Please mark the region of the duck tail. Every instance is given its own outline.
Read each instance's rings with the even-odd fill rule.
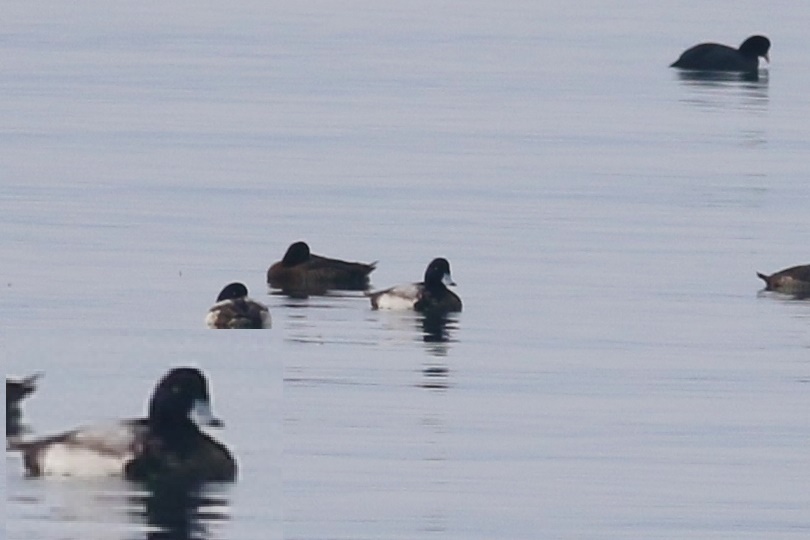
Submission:
[[[43,372],[38,372],[26,377],[20,381],[26,389],[30,392],[35,390],[37,382],[43,376]]]
[[[766,286],[770,286],[771,285],[769,276],[766,275],[759,272],[756,272],[756,275],[766,283]]]

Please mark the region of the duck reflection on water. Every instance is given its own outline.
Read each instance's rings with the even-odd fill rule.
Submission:
[[[458,329],[458,317],[450,314],[442,313],[430,313],[419,317],[418,320],[420,329],[422,333],[422,338],[425,343],[449,343],[455,341],[453,335]]]
[[[132,517],[143,523],[147,530],[146,538],[153,540],[209,540],[220,536],[212,533],[211,528],[230,520],[229,500],[227,496],[226,487],[215,484],[185,484],[168,482],[153,482],[146,486],[146,491],[131,496],[130,503]]]
[[[459,319],[457,314],[439,313],[431,313],[427,314],[421,314],[417,317],[416,322],[417,329],[428,353],[435,357],[444,357],[448,355],[451,344],[457,341],[455,335],[459,328]]]

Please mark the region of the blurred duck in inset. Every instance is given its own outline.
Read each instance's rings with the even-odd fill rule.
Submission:
[[[122,476],[134,481],[204,482],[215,481],[233,481],[236,477],[237,466],[233,457],[226,447],[199,429],[198,425],[222,426],[221,422],[211,415],[208,383],[202,372],[195,368],[173,368],[158,383],[150,399],[148,418],[122,420],[111,425],[87,427],[32,441],[12,441],[8,449],[22,452],[25,469],[29,476],[57,475],[62,476]]]
[[[770,275],[757,272],[757,276],[766,282],[765,290],[798,296],[804,298],[810,298],[810,265],[800,265],[785,269]]]
[[[390,310],[414,310],[425,313],[437,313],[458,312],[462,310],[462,303],[460,298],[446,287],[447,285],[455,286],[451,276],[449,262],[443,258],[435,258],[426,268],[423,282],[404,284],[368,294],[373,309]]]
[[[261,303],[249,298],[246,286],[238,281],[226,286],[220,293],[214,306],[210,308],[206,318],[206,323],[209,328],[216,329],[264,329],[271,328],[271,318],[268,308]]]
[[[272,264],[267,271],[267,282],[272,287],[286,291],[318,294],[322,294],[332,289],[339,290],[366,290],[369,285],[369,274],[376,268],[376,262],[369,263],[351,262],[319,256],[310,252],[310,248],[305,242],[299,241],[289,246],[282,260]]]
[[[704,43],[696,45],[684,51],[678,59],[669,66],[685,70],[736,72],[752,73],[757,71],[759,67],[759,56],[769,61],[768,53],[771,44],[768,38],[760,35],[756,35],[748,38],[737,48],[715,43]]]
[[[6,437],[16,437],[24,430],[20,423],[21,415],[20,402],[26,397],[36,390],[36,382],[43,375],[39,373],[19,380],[6,378]]]

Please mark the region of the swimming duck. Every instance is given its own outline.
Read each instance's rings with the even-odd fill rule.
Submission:
[[[237,281],[226,286],[220,293],[215,304],[210,308],[206,318],[206,323],[209,328],[216,329],[262,329],[271,328],[271,317],[266,306],[248,297],[248,291],[245,285]]]
[[[24,430],[20,423],[21,415],[20,402],[29,395],[36,389],[36,382],[41,376],[41,374],[35,374],[20,380],[10,379],[6,378],[6,433],[7,437],[13,437],[17,436]]]
[[[298,291],[307,291],[315,293],[323,293],[330,289],[349,290],[366,290],[369,285],[369,275],[376,267],[376,262],[369,263],[351,262],[319,256],[311,253],[308,244],[300,240],[290,245],[281,261],[273,263],[267,271],[267,282],[271,287],[285,290]]]
[[[373,309],[387,309],[396,310],[411,309],[421,312],[457,312],[462,310],[462,301],[455,293],[447,289],[447,285],[455,286],[451,276],[449,262],[443,258],[435,258],[426,268],[423,282],[400,285],[368,294]]]
[[[759,63],[758,58],[762,57],[769,62],[768,52],[771,44],[769,38],[759,35],[755,35],[748,38],[736,49],[730,46],[714,43],[702,43],[687,49],[670,67],[678,68],[686,70],[713,71],[742,72],[750,73],[758,71]]]
[[[33,441],[12,443],[10,449],[22,452],[25,469],[28,475],[96,476],[121,475],[133,481],[147,481],[157,478],[199,482],[216,481],[233,481],[236,476],[236,462],[227,448],[200,430],[198,424],[218,426],[222,423],[211,415],[208,383],[202,372],[195,368],[184,367],[171,370],[159,381],[151,397],[147,418],[124,420],[109,426],[86,427]]]
[[[767,275],[757,272],[757,276],[764,280],[766,284],[765,290],[783,293],[803,296],[807,295],[810,296],[810,265],[800,265],[785,269],[770,275]]]

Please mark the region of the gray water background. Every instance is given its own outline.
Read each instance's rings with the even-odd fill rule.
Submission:
[[[227,426],[214,434],[235,449],[243,474],[233,487],[215,487],[198,523],[210,538],[806,538],[810,532],[810,414],[810,303],[757,293],[762,284],[753,273],[809,263],[810,189],[808,181],[810,57],[806,30],[810,9],[798,2],[681,2],[671,7],[647,2],[412,2],[395,6],[366,2],[108,3],[10,2],[0,22],[0,229],[0,315],[4,370],[11,375],[45,372],[39,392],[25,403],[25,418],[34,435],[140,413],[156,380],[172,365],[200,365],[212,379],[215,409]],[[358,293],[296,300],[265,293],[264,270],[296,239],[306,239],[316,253],[381,263],[371,277],[375,288],[418,279],[433,256],[449,257],[465,308],[435,340],[416,315],[373,312]],[[141,492],[121,481],[25,480],[17,455],[6,454],[6,536],[10,538],[144,538]],[[685,47],[707,40],[736,44],[757,31],[772,38],[771,59],[758,81],[684,79],[666,67]],[[270,305],[275,325],[269,332],[217,333],[203,331],[202,319],[222,285],[239,279]]]

